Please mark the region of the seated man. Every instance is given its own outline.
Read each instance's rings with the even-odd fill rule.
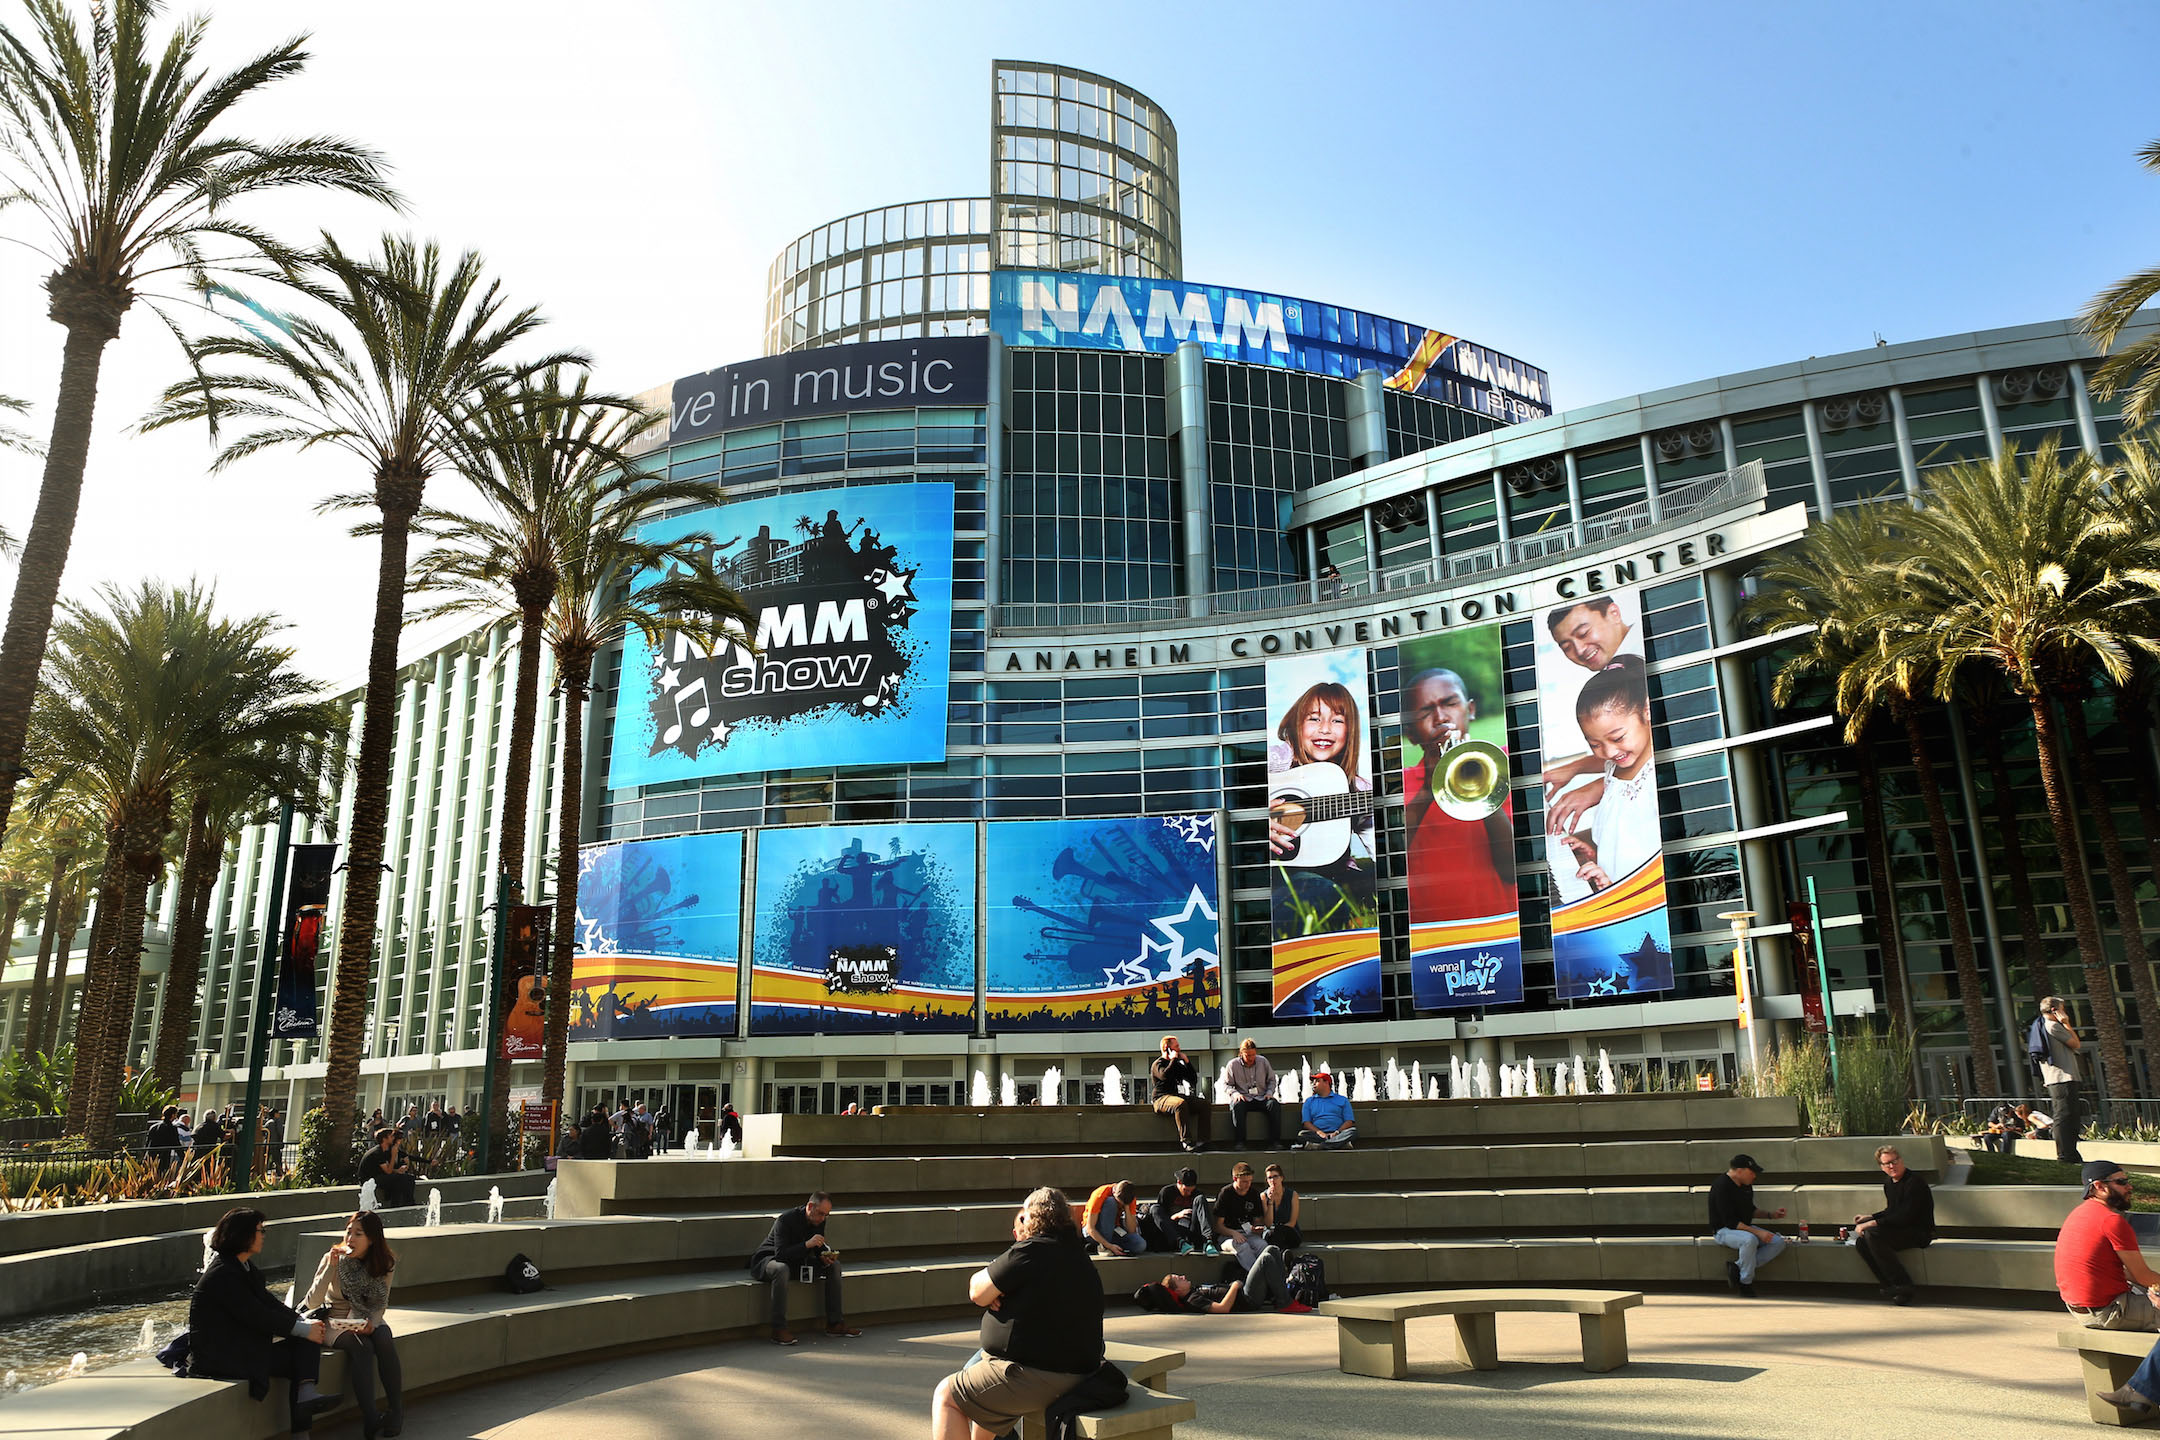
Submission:
[[[372,1179],[376,1185],[377,1208],[405,1208],[415,1205],[415,1181],[408,1168],[401,1163],[402,1136],[394,1128],[384,1127],[374,1132],[375,1146],[362,1156],[357,1174],[362,1187]]]
[[[1985,1126],[1978,1137],[1984,1148],[1997,1152],[2014,1151],[2014,1142],[2024,1136],[2025,1128],[2016,1106],[2006,1102],[1995,1107],[1989,1113]]]
[[[1172,1183],[1163,1187],[1153,1207],[1141,1217],[1140,1227],[1150,1249],[1166,1252],[1188,1253],[1207,1249],[1213,1234],[1209,1219],[1206,1199],[1198,1193],[1198,1172],[1189,1166],[1177,1170]]]
[[[803,1205],[780,1213],[747,1265],[752,1278],[770,1284],[771,1339],[776,1345],[791,1346],[799,1342],[787,1325],[788,1285],[809,1271],[808,1281],[822,1284],[828,1336],[849,1337],[860,1335],[860,1330],[845,1323],[842,1299],[842,1276],[838,1252],[829,1245],[823,1229],[833,1209],[830,1194],[815,1191]]]
[[[1213,1234],[1222,1253],[1238,1255],[1241,1266],[1248,1264],[1261,1246],[1265,1222],[1265,1198],[1250,1164],[1241,1160],[1233,1166],[1231,1182],[1219,1194],[1214,1205]]]
[[[1223,1080],[1230,1097],[1230,1121],[1238,1150],[1247,1149],[1247,1117],[1256,1111],[1265,1117],[1270,1147],[1281,1145],[1281,1107],[1276,1094],[1276,1076],[1270,1062],[1260,1054],[1256,1041],[1248,1037],[1241,1041],[1238,1053],[1225,1068]]]
[[[1348,1098],[1334,1093],[1331,1073],[1323,1067],[1314,1071],[1311,1078],[1313,1093],[1305,1100],[1301,1109],[1300,1139],[1292,1148],[1352,1148],[1356,1130],[1352,1108]]]
[[[1884,1145],[1875,1154],[1884,1175],[1885,1207],[1874,1214],[1856,1216],[1853,1231],[1856,1248],[1876,1277],[1884,1297],[1901,1306],[1910,1303],[1915,1291],[1910,1275],[1896,1255],[1898,1250],[1924,1248],[1936,1238],[1932,1194],[1926,1182],[1905,1165],[1896,1147]]]
[[[1137,1186],[1128,1178],[1098,1186],[1091,1194],[1083,1210],[1081,1229],[1083,1238],[1094,1243],[1100,1253],[1112,1255],[1135,1255],[1147,1250],[1147,1240],[1141,1233],[1137,1218]]]
[[[1787,1211],[1783,1208],[1768,1212],[1756,1208],[1753,1189],[1762,1169],[1750,1155],[1740,1154],[1731,1158],[1727,1172],[1713,1181],[1709,1189],[1708,1206],[1712,1233],[1718,1242],[1739,1252],[1737,1260],[1725,1263],[1729,1283],[1734,1292],[1753,1299],[1755,1272],[1782,1253],[1787,1243],[1783,1237],[1753,1223],[1759,1219],[1782,1219]]]
[[[1152,1108],[1158,1113],[1169,1113],[1174,1119],[1181,1148],[1190,1154],[1204,1149],[1208,1139],[1210,1097],[1203,1093],[1203,1082],[1196,1067],[1183,1053],[1176,1035],[1164,1035],[1161,1040],[1159,1054],[1151,1064]]]
[[[1312,1307],[1293,1300],[1289,1289],[1287,1263],[1281,1248],[1269,1245],[1260,1252],[1243,1280],[1214,1285],[1198,1285],[1182,1274],[1167,1275],[1162,1282],[1144,1285],[1134,1292],[1134,1302],[1144,1310],[1157,1313],[1225,1314],[1237,1311],[1274,1311],[1297,1314],[1312,1313]]]
[[[2143,1259],[2139,1242],[2125,1215],[2132,1207],[2131,1183],[2120,1164],[2093,1159],[2081,1169],[2086,1196],[2065,1221],[2056,1244],[2053,1260],[2058,1290],[2066,1307],[2092,1329],[2160,1331],[2160,1316],[2148,1291],[2160,1278]]]

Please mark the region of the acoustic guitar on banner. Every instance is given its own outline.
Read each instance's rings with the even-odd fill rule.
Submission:
[[[1273,863],[1301,868],[1318,868],[1341,859],[1350,847],[1355,820],[1374,813],[1374,792],[1351,790],[1347,772],[1339,765],[1324,762],[1298,766],[1270,777],[1269,816],[1271,823],[1294,834],[1291,853],[1271,855]]]

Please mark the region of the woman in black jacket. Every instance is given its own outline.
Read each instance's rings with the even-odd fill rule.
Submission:
[[[236,1208],[222,1216],[211,1236],[214,1258],[196,1285],[189,1310],[190,1374],[197,1377],[247,1380],[253,1398],[264,1398],[271,1377],[289,1378],[290,1430],[296,1434],[308,1432],[315,1417],[336,1406],[337,1396],[323,1396],[317,1389],[321,1345],[328,1339],[325,1325],[308,1320],[269,1294],[266,1282],[251,1261],[263,1247],[263,1213],[253,1208]]]
[[[588,1116],[580,1134],[579,1151],[581,1158],[592,1160],[612,1159],[614,1138],[612,1127],[604,1110],[596,1105]]]

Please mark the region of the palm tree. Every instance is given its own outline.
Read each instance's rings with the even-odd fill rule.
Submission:
[[[469,443],[459,466],[486,506],[477,516],[429,509],[418,523],[437,543],[413,563],[413,591],[439,597],[415,618],[466,615],[515,619],[518,629],[518,664],[496,849],[496,873],[506,881],[511,904],[523,899],[520,871],[527,845],[528,805],[547,612],[561,574],[560,555],[572,532],[592,517],[586,496],[625,493],[634,479],[641,484],[642,513],[720,503],[716,481],[675,481],[641,474],[630,453],[653,431],[654,422],[629,399],[590,391],[585,374],[555,369],[491,388],[471,409],[462,436]],[[500,1155],[500,1131],[505,1115],[509,1067],[497,1066],[485,1113],[491,1130],[488,1154]]]
[[[630,469],[581,487],[568,503],[556,553],[558,581],[545,626],[564,703],[558,798],[555,912],[544,1048],[543,1100],[559,1103],[563,1095],[579,875],[579,837],[583,798],[583,725],[594,660],[602,650],[635,631],[658,651],[677,635],[710,650],[730,628],[747,636],[752,613],[742,599],[719,580],[711,564],[712,536],[698,530],[668,538],[641,538],[640,531],[664,510],[680,504],[684,493],[671,482]],[[622,439],[628,443],[661,420],[650,415]]]
[[[533,307],[512,311],[476,253],[466,252],[446,267],[436,245],[385,235],[377,258],[351,257],[328,237],[297,281],[319,313],[287,317],[252,308],[264,322],[197,343],[206,368],[195,380],[170,387],[144,428],[202,420],[217,439],[227,421],[245,422],[248,431],[223,443],[214,464],[220,468],[267,449],[286,446],[339,448],[368,468],[371,492],[330,498],[325,509],[372,507],[380,551],[360,738],[354,762],[353,799],[332,989],[324,1105],[333,1118],[354,1110],[378,923],[394,747],[398,641],[403,622],[411,526],[424,504],[426,482],[468,448],[458,430],[478,399],[513,375],[505,354],[544,322]],[[575,354],[540,357],[528,370],[584,362]]]
[[[109,847],[101,883],[101,908],[111,917],[92,951],[73,1088],[83,1091],[82,1129],[94,1147],[111,1141],[114,1102],[134,1020],[147,891],[162,869],[177,798],[194,789],[283,775],[292,755],[326,754],[340,719],[336,706],[310,698],[316,683],[288,667],[292,652],[270,642],[279,624],[269,615],[229,621],[214,615],[214,595],[196,584],[178,591],[148,582],[131,591],[105,587],[102,612],[73,602],[63,607],[33,723],[30,748],[40,780],[31,794],[38,801],[74,785],[97,803]]]
[[[2038,907],[2033,890],[2007,748],[2001,723],[2005,697],[1998,677],[1985,672],[1972,672],[1963,680],[1958,703],[1962,713],[1973,715],[1989,780],[1989,808],[2003,844],[2004,867],[2017,917],[2026,968],[2035,1001],[2054,992],[2054,985]],[[2017,726],[2021,737],[2025,725],[2020,715]]]
[[[2116,684],[2129,676],[2133,652],[2160,653],[2160,646],[2146,635],[2141,615],[2160,586],[2160,540],[2123,522],[2101,493],[2101,473],[2089,455],[2063,461],[2049,440],[2026,461],[2012,445],[1993,460],[1970,460],[1933,472],[1928,503],[1910,519],[1910,552],[1894,574],[1909,596],[1910,613],[1927,618],[1902,641],[1928,653],[1938,694],[1948,699],[1966,667],[1993,668],[2027,705],[2035,729],[2041,777],[2094,1016],[2102,1066],[2111,1094],[2123,1098],[2135,1092],[2120,1015],[2072,806],[2052,694],[2061,676],[2095,666]]]
[[[161,40],[150,33],[157,0],[112,0],[92,6],[86,23],[62,0],[26,0],[27,25],[0,25],[0,208],[17,204],[40,223],[50,317],[67,332],[40,490],[0,647],[0,831],[9,822],[36,685],[80,504],[103,354],[135,302],[142,299],[170,326],[153,287],[174,277],[199,290],[219,276],[285,269],[294,257],[272,234],[245,220],[240,201],[297,188],[337,191],[397,206],[374,151],[324,135],[263,142],[223,130],[234,108],[300,72],[309,57],[299,36],[218,74],[201,64],[207,23],[183,20]]]
[[[1952,956],[1979,1094],[2000,1094],[1994,1046],[1955,841],[1918,705],[1924,674],[1905,657],[1886,653],[1880,639],[1886,628],[1904,624],[1884,565],[1902,546],[1897,526],[1911,513],[1902,507],[1866,506],[1838,512],[1809,531],[1802,541],[1763,568],[1764,591],[1752,603],[1756,621],[1780,627],[1813,623],[1814,633],[1780,668],[1774,683],[1781,704],[1805,677],[1826,676],[1835,681],[1837,709],[1846,717],[1845,740],[1858,745],[1872,717],[1886,711],[1905,733],[1929,826],[1950,934]]]
[[[2111,356],[2094,372],[2094,386],[2104,397],[2124,393],[2123,415],[2133,430],[2160,414],[2160,329]],[[2101,352],[2110,350],[2141,309],[2160,297],[2160,265],[2135,272],[2099,293],[2081,312],[2080,326]],[[2155,139],[2138,150],[2137,159],[2141,166],[2160,175],[2160,139]]]
[[[29,1000],[28,1049],[50,1056],[57,1048],[59,1024],[64,1003],[68,960],[84,902],[88,878],[102,867],[102,842],[85,798],[71,792],[36,811],[37,829],[44,839],[50,875],[42,919],[39,952]]]

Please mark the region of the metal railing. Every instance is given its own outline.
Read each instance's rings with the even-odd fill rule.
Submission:
[[[2090,1144],[2098,1131],[2145,1129],[2160,1133],[2160,1098],[2139,1098],[2110,1099],[2081,1089],[2081,1133]],[[2049,1099],[2043,1094],[2034,1096],[1962,1097],[1928,1096],[1915,1102],[1931,1122],[1954,1122],[1963,1130],[1976,1131],[1985,1129],[1988,1115],[2001,1105],[2025,1103],[2043,1111],[2051,1111]]]
[[[1669,527],[1760,500],[1766,492],[1764,466],[1757,460],[1733,469],[1686,482],[1660,493],[1659,512],[1653,517],[1648,499],[1587,519],[1457,553],[1433,557],[1383,572],[1375,580],[1310,580],[1257,588],[1126,601],[1043,604],[1002,604],[997,607],[992,633],[1120,628],[1229,615],[1243,616],[1337,604],[1378,594],[1409,597],[1422,590],[1454,586],[1546,562],[1574,550],[1606,546],[1619,539]]]

